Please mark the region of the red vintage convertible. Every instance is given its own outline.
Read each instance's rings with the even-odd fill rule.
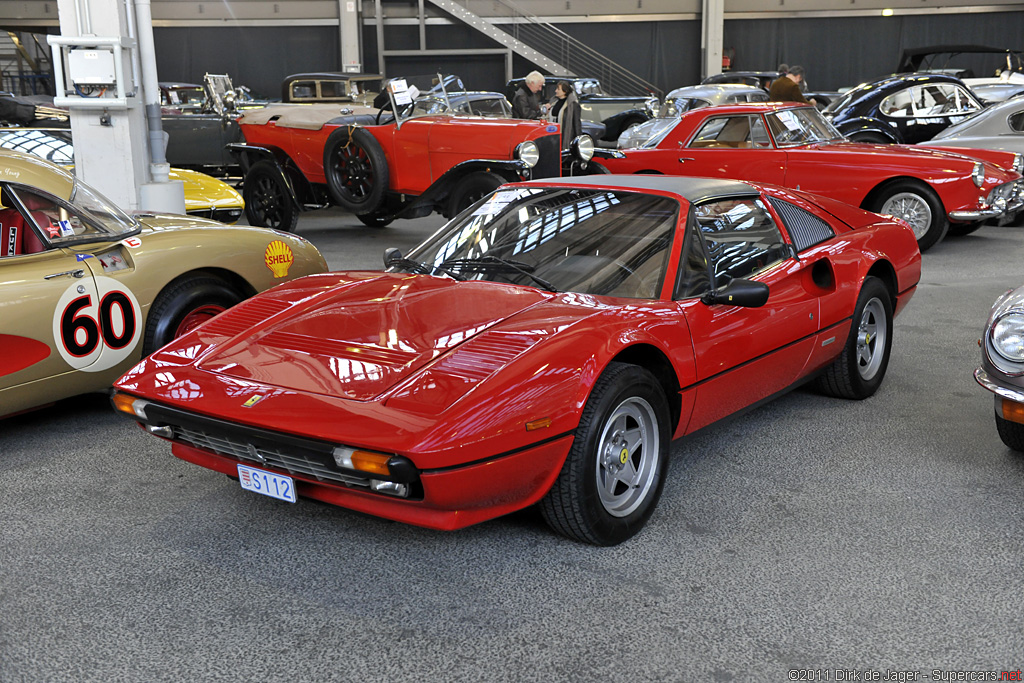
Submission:
[[[601,160],[612,173],[660,173],[676,175],[734,178],[804,190],[874,211],[902,218],[912,226],[922,252],[940,241],[947,233],[968,234],[988,219],[1008,219],[1024,205],[1024,186],[1020,173],[1024,166],[1020,155],[992,150],[941,150],[912,146],[867,144],[848,141],[827,122],[813,106],[782,103],[749,103],[692,110],[637,149],[625,150],[625,158]]]
[[[438,76],[429,96],[417,97],[431,82],[419,76],[420,88],[405,79],[392,79],[374,103],[380,109],[340,108],[336,105],[277,105],[246,113],[238,120],[246,143],[228,145],[239,157],[244,173],[243,192],[249,224],[289,231],[295,227],[300,210],[334,204],[350,210],[366,225],[382,227],[396,218],[415,218],[437,211],[449,218],[505,182],[575,173],[604,172],[599,165],[587,170],[587,163],[596,154],[591,136],[581,134],[566,151],[561,150],[559,126],[543,121],[493,118],[458,114],[461,98],[471,98],[456,77]],[[603,150],[596,153],[605,158],[618,153]],[[454,83],[457,90],[449,93],[447,88]]]
[[[389,249],[386,272],[341,272],[308,277],[250,299],[153,354],[117,381],[113,404],[152,433],[170,441],[174,456],[238,479],[242,488],[293,502],[301,495],[405,523],[454,530],[538,503],[550,527],[574,539],[601,545],[617,544],[637,532],[653,512],[665,479],[670,442],[810,379],[827,395],[861,400],[878,390],[887,369],[896,315],[913,295],[922,269],[914,233],[903,222],[803,192],[716,179],[608,175],[506,185],[465,212],[405,257]]]

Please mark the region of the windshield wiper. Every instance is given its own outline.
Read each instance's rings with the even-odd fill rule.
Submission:
[[[546,280],[533,274],[534,266],[521,262],[489,255],[472,258],[450,259],[442,263],[440,267],[453,267],[461,269],[502,270],[516,272],[526,276],[546,290],[552,292],[559,292],[557,288]]]
[[[435,266],[404,257],[397,248],[390,248],[385,250],[384,255],[384,263],[386,267],[395,267],[416,274],[434,275],[439,272],[459,281],[466,281],[466,277],[449,269],[443,264]]]

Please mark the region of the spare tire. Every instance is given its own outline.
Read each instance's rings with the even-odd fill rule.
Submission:
[[[336,129],[328,138],[324,148],[324,170],[329,193],[334,203],[359,215],[375,212],[383,203],[388,184],[389,172],[386,158],[379,144],[372,134],[361,127],[346,127]]]

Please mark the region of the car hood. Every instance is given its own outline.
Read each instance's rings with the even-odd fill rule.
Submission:
[[[968,163],[972,165],[977,161],[986,161],[999,165],[999,161],[1009,160],[1012,164],[1012,158],[1000,152],[993,155],[981,150],[977,150],[978,155],[974,156],[969,153],[925,146],[864,143],[851,141],[841,141],[811,145],[802,149],[818,149],[853,153],[857,152],[870,154],[876,157],[887,155],[933,163],[945,162],[947,164],[954,161]]]
[[[552,297],[532,288],[486,282],[457,282],[444,278],[393,273],[346,273],[330,288],[315,294],[304,304],[296,305],[268,318],[258,314],[259,323],[215,348],[197,363],[200,370],[281,388],[366,402],[382,395],[453,348],[473,338],[511,316]],[[220,326],[236,327],[229,314],[205,327],[215,335]]]
[[[211,207],[222,208],[243,207],[243,201],[241,195],[233,188],[226,183],[211,176],[187,169],[172,168],[168,176],[172,181],[177,180],[183,181],[186,211],[194,211]]]

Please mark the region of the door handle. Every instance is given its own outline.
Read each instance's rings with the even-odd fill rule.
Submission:
[[[688,161],[694,160],[694,158],[682,157],[681,157],[677,159],[681,163]]]
[[[84,275],[84,269],[74,269],[66,271],[45,276],[44,277],[45,280],[48,280],[65,276],[71,276],[77,278],[82,278]]]

